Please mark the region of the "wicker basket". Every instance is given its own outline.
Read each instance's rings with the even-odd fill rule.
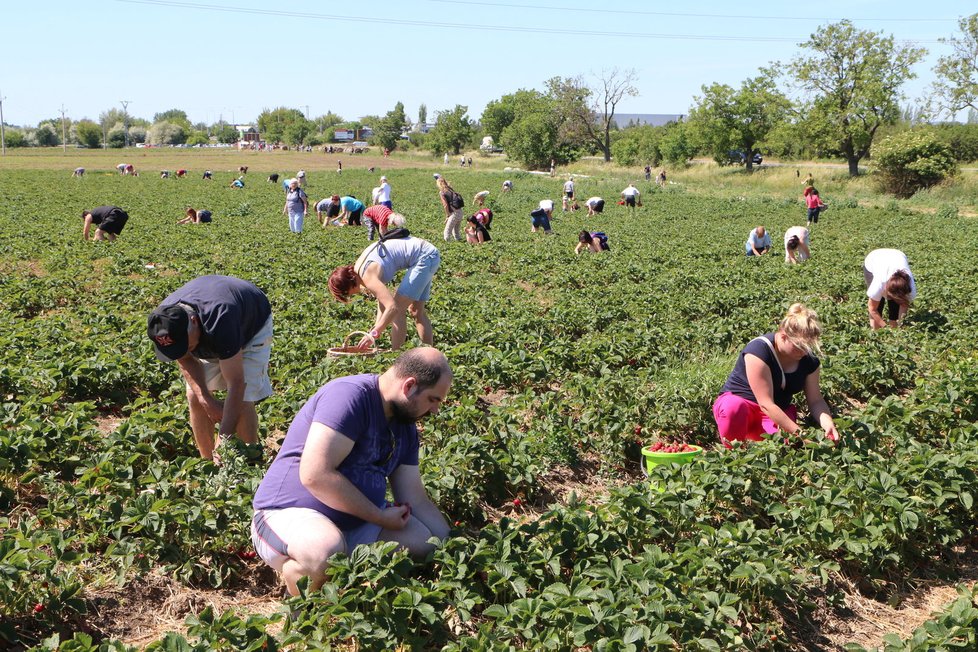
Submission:
[[[337,347],[332,347],[328,349],[328,355],[332,357],[356,356],[363,357],[369,357],[375,355],[378,351],[374,338],[368,333],[360,331],[353,331],[346,336],[341,346]],[[355,335],[366,336],[372,340],[373,345],[366,348],[361,348],[355,345],[349,345],[349,339]]]

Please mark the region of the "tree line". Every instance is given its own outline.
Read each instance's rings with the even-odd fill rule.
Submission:
[[[969,124],[931,126],[930,140],[946,145],[956,160],[978,160],[978,136],[974,123],[978,108],[978,13],[959,20],[960,33],[943,40],[953,52],[939,59],[928,98],[909,111],[902,107],[904,84],[916,76],[912,68],[927,52],[922,48],[898,42],[889,34],[859,29],[845,20],[818,28],[791,61],[772,63],[736,87],[716,83],[703,86],[685,120],[664,126],[618,125],[615,117],[620,101],[638,94],[635,71],[612,69],[590,77],[555,77],[546,81],[542,90],[521,89],[488,103],[477,122],[463,105],[436,112],[434,126],[428,133],[407,130],[412,126],[401,101],[385,114],[348,121],[331,112],[311,119],[295,108],[264,109],[255,122],[265,141],[296,146],[314,146],[334,140],[335,130],[372,128],[371,143],[385,149],[418,148],[437,154],[456,154],[476,146],[487,135],[515,161],[529,168],[545,169],[553,162],[565,164],[591,154],[626,165],[682,165],[696,155],[709,156],[722,165],[741,162],[752,171],[754,156],[761,153],[787,158],[843,158],[854,176],[881,135],[894,135],[970,108]],[[100,114],[98,121],[81,120],[68,126],[69,140],[87,147],[121,147],[127,143],[174,144],[233,143],[239,138],[236,128],[222,121],[211,125],[190,122],[185,112],[175,108],[155,115],[152,123],[113,109]],[[61,119],[44,120],[34,129],[8,131],[8,145],[60,145]],[[427,125],[427,106],[419,106],[418,125]]]

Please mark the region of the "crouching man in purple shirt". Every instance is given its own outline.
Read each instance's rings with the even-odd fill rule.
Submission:
[[[283,576],[290,594],[298,595],[297,580],[308,576],[310,590],[322,586],[331,555],[350,552],[355,546],[380,541],[395,541],[417,559],[425,557],[433,548],[430,537],[445,538],[450,530],[447,521],[428,496],[419,473],[419,436],[415,422],[438,411],[450,389],[453,377],[446,357],[434,348],[426,347],[405,351],[383,375],[363,374],[334,379],[318,390],[300,410],[291,425],[280,450],[256,492],[253,503],[252,540],[260,557]],[[385,501],[388,479],[395,504]]]

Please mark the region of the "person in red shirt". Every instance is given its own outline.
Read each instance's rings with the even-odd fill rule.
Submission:
[[[376,232],[382,237],[386,234],[389,229],[399,227],[404,225],[405,219],[403,215],[396,213],[382,203],[368,207],[363,214],[368,231],[368,240],[372,241]]]
[[[813,224],[817,224],[819,215],[827,207],[820,198],[818,190],[809,186],[804,190],[804,196],[807,207],[807,223],[809,227]]]

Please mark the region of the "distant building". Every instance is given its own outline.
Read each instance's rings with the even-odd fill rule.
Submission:
[[[418,133],[426,134],[436,127],[436,123],[426,123],[413,123],[410,129],[411,132]]]
[[[637,114],[619,113],[614,116],[614,121],[619,128],[625,128],[631,126],[640,126],[644,125],[655,126],[663,126],[670,123],[684,121],[686,114]]]
[[[259,132],[255,126],[251,125],[235,125],[234,128],[239,132],[239,141],[250,142],[258,142],[261,140]]]

